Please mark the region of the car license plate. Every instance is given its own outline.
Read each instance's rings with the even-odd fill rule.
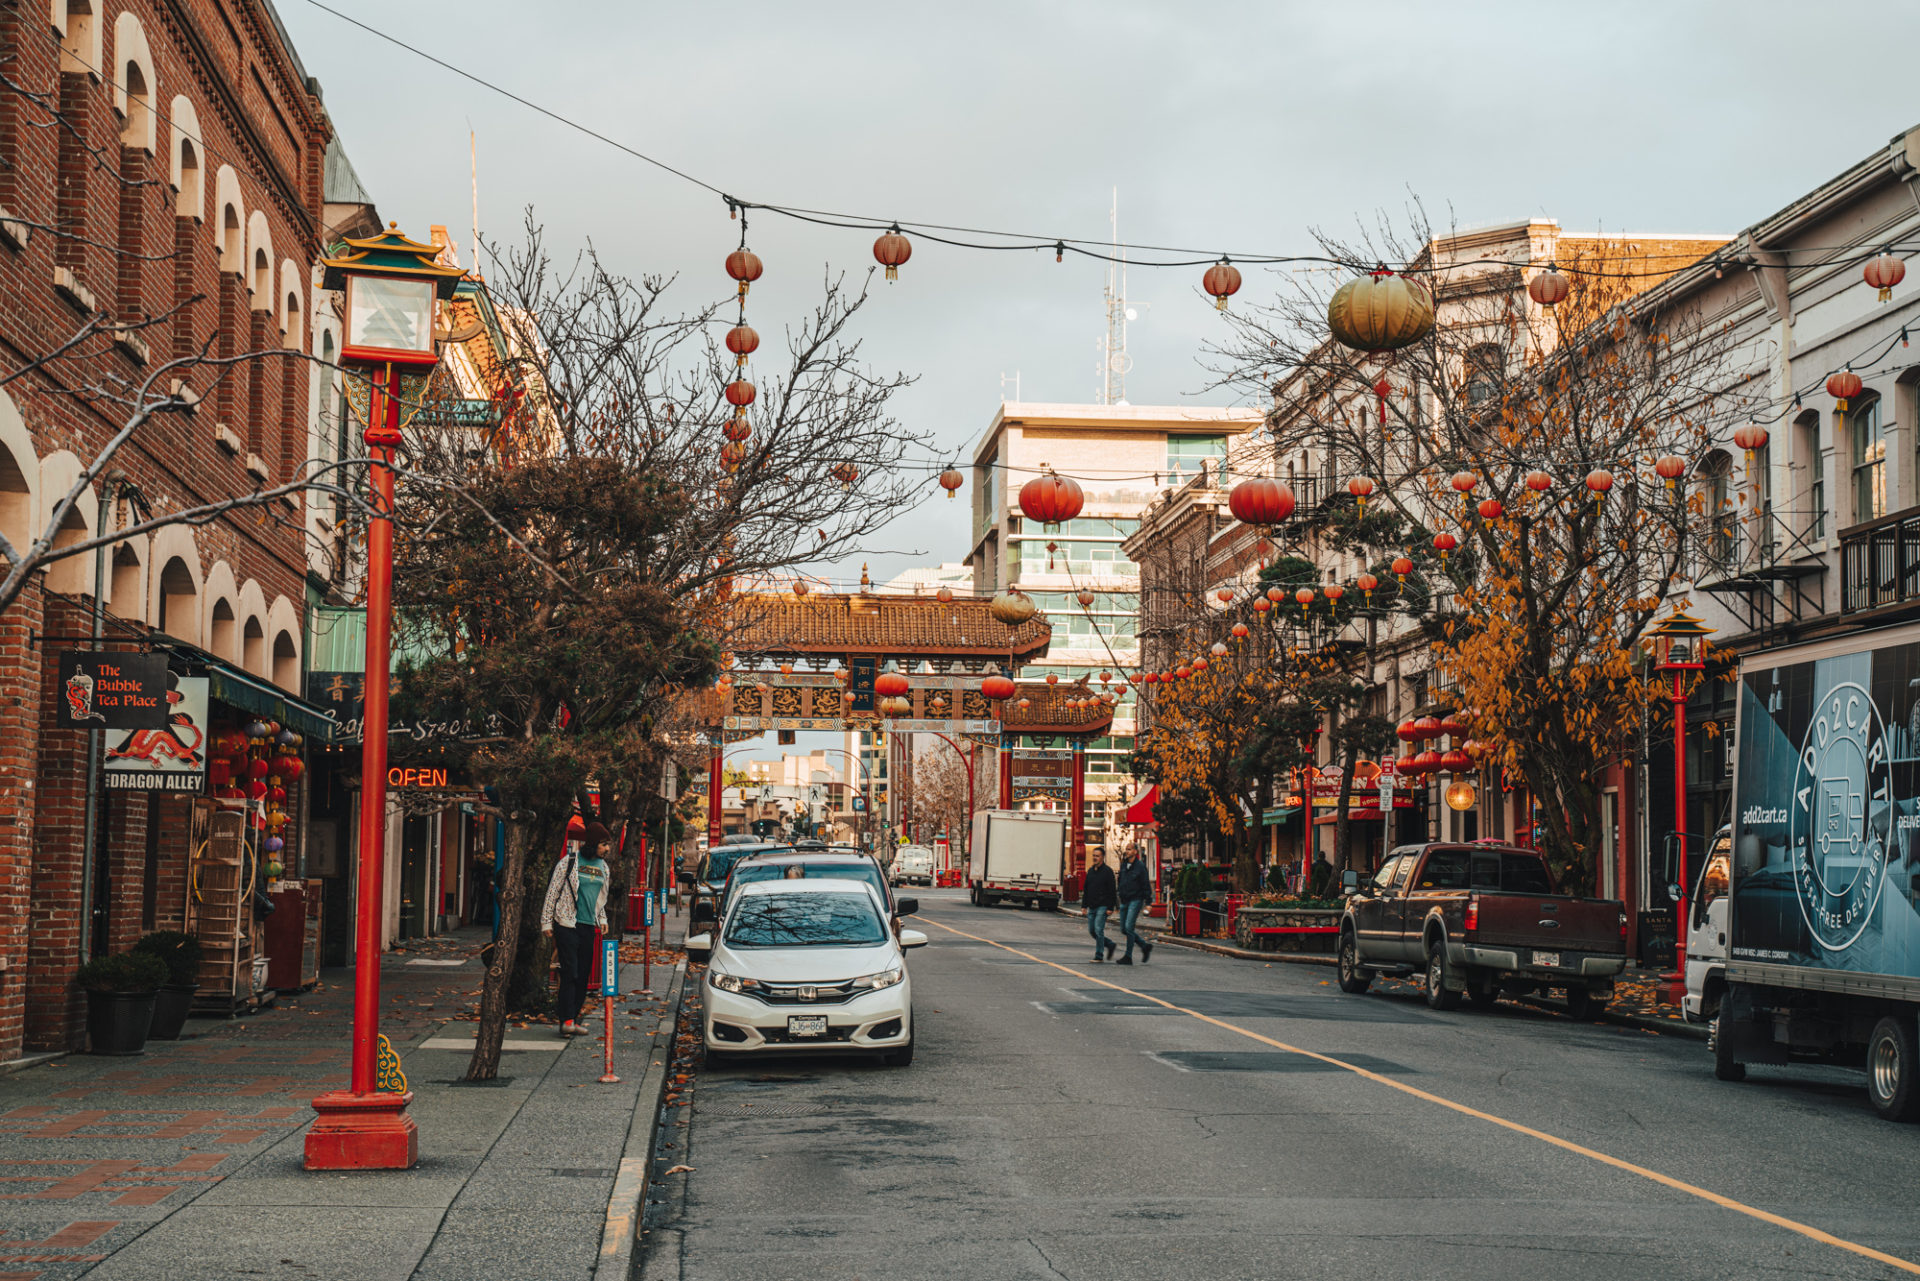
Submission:
[[[1534,951],[1533,956],[1533,964],[1538,967],[1550,967],[1557,968],[1561,966],[1561,953],[1555,952]]]
[[[800,1037],[817,1037],[826,1035],[828,1027],[827,1015],[808,1015],[806,1016],[788,1016],[788,1030],[789,1036]]]

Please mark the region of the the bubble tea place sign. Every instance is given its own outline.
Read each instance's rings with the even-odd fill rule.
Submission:
[[[142,654],[68,650],[59,656],[58,726],[62,728],[95,729],[158,729],[167,725],[168,701],[167,660],[165,654]]]

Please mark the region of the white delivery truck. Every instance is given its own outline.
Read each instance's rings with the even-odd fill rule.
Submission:
[[[1744,654],[1741,662],[1723,982],[1715,984],[1711,965],[1690,966],[1689,1006],[1712,1020],[1715,1073],[1722,1080],[1742,1080],[1747,1064],[1826,1063],[1864,1068],[1869,1102],[1888,1120],[1920,1120],[1920,1046],[1916,1046],[1916,1012],[1920,1012],[1920,623]],[[1718,938],[1716,902],[1709,902],[1701,924]]]
[[[971,857],[971,903],[989,908],[1003,901],[1031,902],[1047,912],[1057,910],[1062,894],[1067,835],[1067,818],[1061,814],[1008,810],[984,810],[973,814]]]

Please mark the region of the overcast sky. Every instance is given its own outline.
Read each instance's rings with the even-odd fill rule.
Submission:
[[[1273,3],[660,4],[465,0],[458,4],[328,0],[337,9],[745,198],[878,216],[1102,238],[1116,187],[1123,239],[1224,251],[1309,252],[1311,227],[1345,228],[1414,194],[1467,225],[1547,215],[1570,229],[1731,233],[1773,212],[1920,122],[1920,97],[1903,61],[1920,43],[1920,8],[1906,4],[1649,3],[1645,4]],[[675,273],[687,307],[731,294],[721,263],[738,235],[720,199],[357,30],[305,0],[275,1],[380,212],[420,239],[434,222],[469,242],[468,126],[477,133],[481,231],[505,235],[531,203],[558,247],[593,241],[625,271]],[[870,362],[919,376],[899,415],[958,454],[970,449],[1002,397],[1060,401],[1096,400],[1104,268],[1047,254],[963,252],[919,241],[897,284],[876,283],[862,329]],[[1208,403],[1199,349],[1221,323],[1198,290],[1199,268],[1132,272],[1130,294],[1145,306],[1131,330],[1128,399],[1137,404]],[[750,233],[767,269],[749,312],[766,341],[812,304],[824,272],[867,270],[872,236],[757,216]],[[872,552],[874,577],[965,554],[967,503],[932,500]],[[1273,278],[1252,270],[1241,297],[1272,292]]]

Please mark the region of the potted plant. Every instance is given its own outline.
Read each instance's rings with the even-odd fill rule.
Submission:
[[[130,952],[89,960],[76,972],[76,982],[87,992],[90,1053],[104,1055],[131,1055],[141,1053],[149,1033],[158,989],[168,978],[168,966],[159,957],[139,952]]]
[[[167,965],[168,977],[157,993],[150,1035],[153,1039],[174,1040],[180,1036],[198,985],[197,979],[201,950],[196,936],[176,931],[155,931],[143,936],[134,946],[134,952],[157,957]]]

